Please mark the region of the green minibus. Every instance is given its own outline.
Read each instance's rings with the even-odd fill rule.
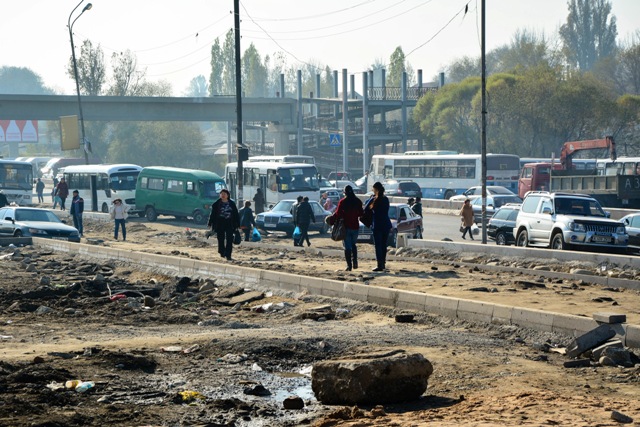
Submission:
[[[136,187],[135,204],[140,216],[144,216],[151,222],[156,221],[158,215],[170,215],[182,220],[189,217],[199,224],[206,224],[212,204],[219,198],[220,191],[226,188],[224,180],[218,175],[212,172],[200,170],[153,166],[143,168],[138,176]]]

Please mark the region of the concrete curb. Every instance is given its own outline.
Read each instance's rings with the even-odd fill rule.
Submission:
[[[311,294],[340,298],[346,298],[395,308],[401,310],[413,310],[476,322],[503,324],[511,324],[547,332],[555,332],[572,337],[576,337],[596,327],[598,323],[591,318],[469,300],[411,292],[347,282],[296,275],[233,265],[153,254],[127,251],[97,246],[34,238],[35,245],[63,252],[74,253],[95,258],[131,262],[169,274],[184,276],[214,277],[241,281],[256,287],[294,292],[306,291]],[[621,324],[615,327],[619,338],[627,347],[640,348],[640,325]]]

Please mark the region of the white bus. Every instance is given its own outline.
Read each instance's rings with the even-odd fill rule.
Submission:
[[[21,206],[33,206],[33,175],[32,164],[26,161],[4,160],[0,160],[0,188],[6,196],[9,203],[15,203]]]
[[[371,187],[376,181],[383,182],[387,180],[414,181],[421,187],[423,198],[448,199],[456,194],[460,194],[470,187],[482,184],[481,154],[413,154],[409,155],[401,154],[373,155],[368,177],[367,189]],[[506,187],[517,194],[520,168],[518,156],[507,154],[487,154],[487,185],[497,185]]]
[[[299,196],[308,196],[311,201],[320,199],[319,176],[316,166],[312,164],[299,163],[262,162],[244,161],[243,166],[243,199],[251,201],[256,193],[257,189],[261,188],[265,197],[265,202],[267,210],[281,200],[290,199],[295,199]],[[226,164],[225,171],[225,180],[234,200],[237,198],[237,162]]]
[[[249,157],[248,161],[253,162],[268,162],[291,163],[296,163],[315,164],[315,159],[313,156],[299,155],[278,155],[280,156],[272,155],[261,155],[259,156],[253,156]]]
[[[143,167],[133,164],[102,164],[100,165],[79,165],[65,166],[63,174],[69,187],[70,194],[74,190],[78,190],[80,195],[84,200],[87,211],[92,205],[93,199],[90,186],[92,177],[95,177],[96,183],[97,202],[98,210],[104,212],[108,212],[113,199],[120,198],[131,207],[135,206],[135,191],[137,178]]]

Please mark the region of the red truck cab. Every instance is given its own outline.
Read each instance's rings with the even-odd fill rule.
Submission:
[[[523,166],[520,175],[518,183],[518,196],[524,199],[527,192],[532,191],[550,191],[550,176],[551,170],[563,170],[561,163],[546,163],[528,163]]]

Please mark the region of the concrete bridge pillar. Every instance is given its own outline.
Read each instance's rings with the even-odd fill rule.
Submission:
[[[290,148],[289,133],[297,130],[291,126],[269,124],[269,132],[274,135],[274,151],[273,155],[286,155],[290,154]]]

